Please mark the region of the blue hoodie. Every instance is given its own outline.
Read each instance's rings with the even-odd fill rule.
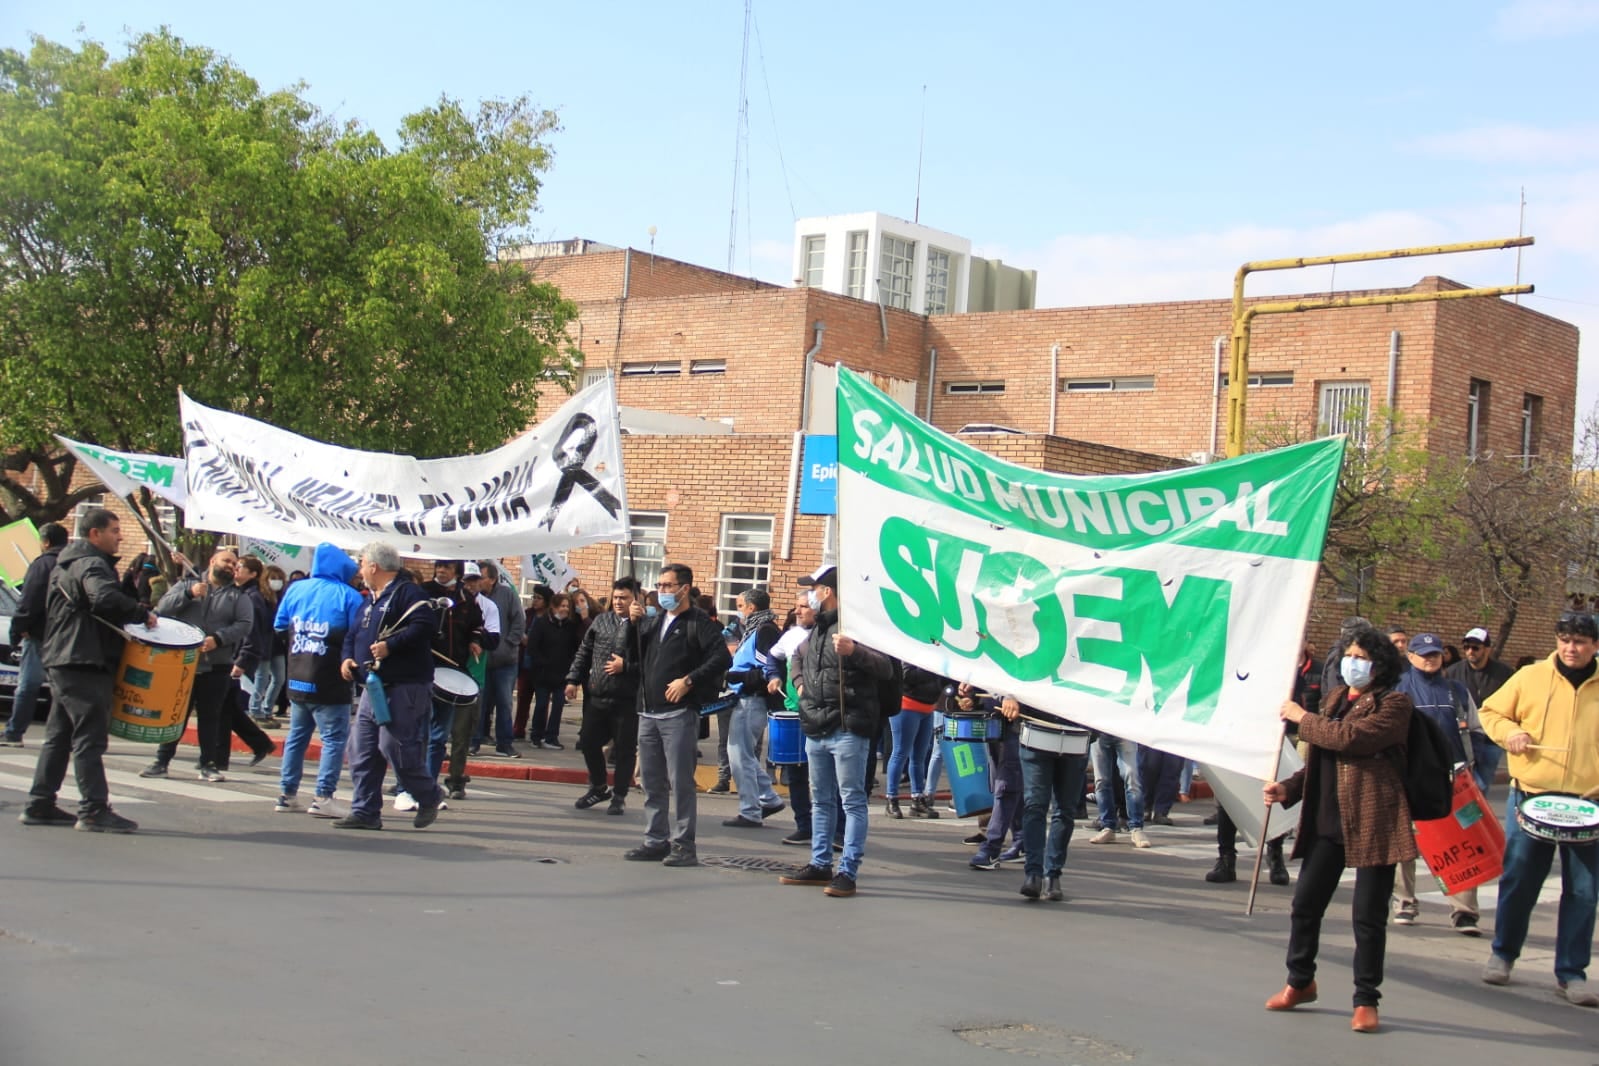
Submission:
[[[315,551],[311,577],[289,584],[280,603],[273,627],[284,634],[288,648],[288,691],[290,700],[311,704],[349,705],[352,701],[352,686],[340,674],[344,636],[355,627],[364,602],[362,596],[349,585],[358,568],[345,552],[335,545],[324,542]]]

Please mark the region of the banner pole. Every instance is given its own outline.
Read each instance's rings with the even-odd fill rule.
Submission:
[[[1268,802],[1265,806],[1264,818],[1257,845],[1246,909],[1246,916],[1252,916],[1258,888],[1259,875],[1261,870],[1270,826],[1271,811],[1273,804]],[[1278,741],[1273,753],[1271,766],[1265,778],[1268,783],[1275,783],[1280,766],[1282,746],[1286,739],[1287,724],[1285,721],[1279,730]]]
[[[171,556],[184,558],[148,521],[141,512],[134,495],[131,493],[124,497],[129,506],[131,512],[148,535]],[[200,577],[199,573],[186,561],[183,565],[185,574],[196,578]]]

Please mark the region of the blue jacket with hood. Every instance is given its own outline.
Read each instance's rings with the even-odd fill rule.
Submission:
[[[315,549],[311,577],[288,585],[278,608],[273,628],[284,634],[288,649],[288,691],[290,700],[311,704],[349,705],[352,701],[352,685],[341,677],[342,650],[346,634],[355,628],[365,600],[350,584],[358,568],[345,551],[325,541]]]

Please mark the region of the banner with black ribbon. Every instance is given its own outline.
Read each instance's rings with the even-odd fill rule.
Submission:
[[[240,537],[289,543],[331,542],[352,551],[373,540],[390,541],[405,555],[434,558],[471,558],[559,552],[590,543],[626,541],[629,528],[618,418],[610,381],[602,381],[574,395],[552,417],[498,449],[482,455],[429,459],[360,451],[315,441],[247,417],[206,407],[180,393],[188,492],[186,525]]]

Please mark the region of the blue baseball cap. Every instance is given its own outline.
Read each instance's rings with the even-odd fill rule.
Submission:
[[[1424,655],[1444,652],[1444,645],[1439,636],[1432,633],[1421,633],[1410,639],[1407,649],[1410,653]]]

